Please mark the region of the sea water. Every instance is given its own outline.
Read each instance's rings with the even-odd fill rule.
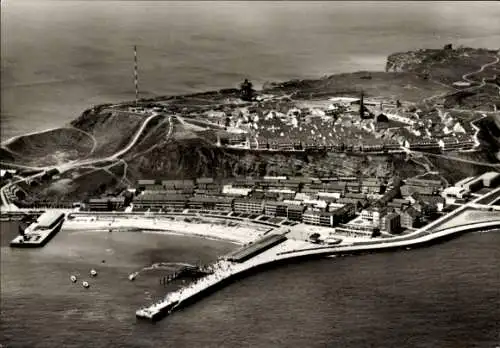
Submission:
[[[211,261],[235,248],[234,244],[178,236],[121,232],[60,231],[56,237],[42,249],[10,249],[7,242],[18,232],[15,223],[2,223],[0,343],[7,347],[331,347],[492,347],[499,343],[498,320],[500,316],[500,275],[497,268],[500,263],[500,232],[467,234],[450,241],[426,248],[359,256],[341,257],[293,263],[257,273],[229,285],[155,324],[136,320],[134,311],[175,289],[175,285],[165,287],[158,281],[168,269],[143,270],[133,282],[128,280],[128,274],[160,262],[170,265]],[[99,275],[92,279],[87,273],[94,267]],[[79,282],[73,284],[69,279],[70,274],[77,274]],[[90,281],[90,289],[84,289],[79,283],[84,280]]]
[[[60,126],[70,121],[91,105],[134,99],[133,66],[133,46],[137,44],[139,59],[139,88],[142,97],[189,93],[236,86],[247,77],[258,87],[267,81],[280,81],[292,79],[319,78],[326,74],[364,70],[384,70],[387,54],[427,47],[439,48],[448,43],[478,47],[498,48],[500,40],[500,5],[493,2],[404,2],[306,2],[204,1],[200,2],[150,1],[86,1],[8,0],[1,3],[1,140],[27,132]]]

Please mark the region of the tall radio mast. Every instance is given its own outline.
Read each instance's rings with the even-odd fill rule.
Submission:
[[[135,93],[135,103],[137,107],[139,97],[139,93],[138,76],[138,67],[137,52],[137,48],[135,44],[134,47],[134,75]]]

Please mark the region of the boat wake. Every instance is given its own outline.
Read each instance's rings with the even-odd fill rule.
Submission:
[[[134,272],[129,275],[129,279],[132,280],[134,279],[141,273],[153,270],[165,269],[172,270],[173,268],[184,267],[194,267],[196,266],[188,263],[178,262],[157,262],[159,263],[154,263],[150,266],[147,266],[138,271]]]

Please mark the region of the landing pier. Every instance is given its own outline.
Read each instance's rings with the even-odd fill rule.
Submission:
[[[477,200],[498,194],[500,187],[491,192],[466,204],[437,220],[408,235],[392,238],[388,240],[379,240],[356,242],[322,246],[305,241],[286,237],[289,232],[278,234],[270,234],[227,255],[213,265],[213,274],[208,275],[185,287],[170,293],[162,300],[151,305],[136,311],[136,317],[156,321],[189,304],[233,278],[255,269],[282,261],[287,261],[292,259],[309,258],[379,252],[394,250],[405,250],[429,245],[439,241],[449,239],[466,232],[481,231],[500,228],[500,214],[492,214],[493,219],[467,223],[449,224],[454,219],[463,217],[471,207],[477,209]],[[491,206],[481,206],[488,211],[495,208]]]
[[[254,242],[248,243],[235,251],[220,259],[210,267],[212,273],[195,281],[188,286],[177,291],[168,294],[163,300],[153,304],[148,307],[140,309],[135,313],[138,318],[143,318],[155,321],[162,318],[175,310],[200,297],[207,292],[236,276],[261,264],[269,263],[275,260],[271,258],[274,254],[271,250],[273,250],[288,239],[282,234],[270,234]]]
[[[10,247],[25,248],[31,248],[42,247],[52,239],[60,230],[66,218],[66,213],[59,211],[47,211],[40,216],[37,220],[24,229],[20,228],[19,235],[10,242]]]

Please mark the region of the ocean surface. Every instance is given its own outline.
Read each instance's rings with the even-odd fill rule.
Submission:
[[[319,260],[284,266],[249,276],[154,325],[135,321],[135,310],[168,292],[158,278],[185,263],[208,262],[236,247],[232,244],[195,238],[131,232],[114,233],[61,231],[46,247],[38,250],[13,250],[7,245],[17,232],[16,224],[1,222],[0,347],[357,347],[433,347],[442,348],[481,347],[490,348],[500,345],[500,232],[471,234],[430,248],[401,252]],[[456,45],[497,48],[500,44],[500,7],[499,3],[431,2],[400,3],[396,2],[267,2],[81,1],[9,0],[1,2],[1,141],[19,134],[64,125],[92,104],[133,99],[133,45],[138,45],[141,96],[180,94],[235,86],[247,76],[259,87],[263,82],[303,78],[316,78],[328,74],[361,70],[383,70],[387,54],[427,47],[440,47],[450,42]],[[161,263],[164,268],[142,271],[134,282],[127,281],[128,274]],[[87,274],[94,267],[100,274],[93,280]],[[79,286],[82,279],[91,281],[89,290]],[[79,284],[70,283],[69,275],[78,274]]]
[[[208,262],[233,249],[235,245],[203,239],[135,232],[88,232],[62,231],[41,250],[10,249],[7,242],[17,234],[16,224],[3,222],[1,228],[1,308],[0,343],[5,347],[255,347],[377,347],[495,348],[500,344],[500,232],[468,234],[448,242],[421,249],[368,255],[333,258],[289,264],[251,275],[228,286],[155,324],[135,320],[135,310],[169,291],[158,280],[181,263]],[[128,274],[161,262],[167,266],[164,270],[142,271],[133,283],[127,279]],[[98,271],[97,278],[89,278],[88,273],[92,267]],[[69,278],[71,274],[78,274],[79,282],[73,285]],[[84,289],[79,283],[84,279],[90,282],[90,289]]]
[[[1,139],[5,140],[16,135],[63,125],[76,117],[89,106],[105,102],[116,102],[134,99],[133,70],[133,45],[138,45],[141,96],[171,95],[237,86],[247,76],[258,86],[267,81],[281,81],[296,78],[318,78],[326,74],[364,70],[384,70],[387,54],[427,47],[441,47],[447,43],[477,47],[499,48],[500,42],[500,4],[496,2],[367,2],[322,2],[190,1],[85,1],[7,0],[1,2]]]

